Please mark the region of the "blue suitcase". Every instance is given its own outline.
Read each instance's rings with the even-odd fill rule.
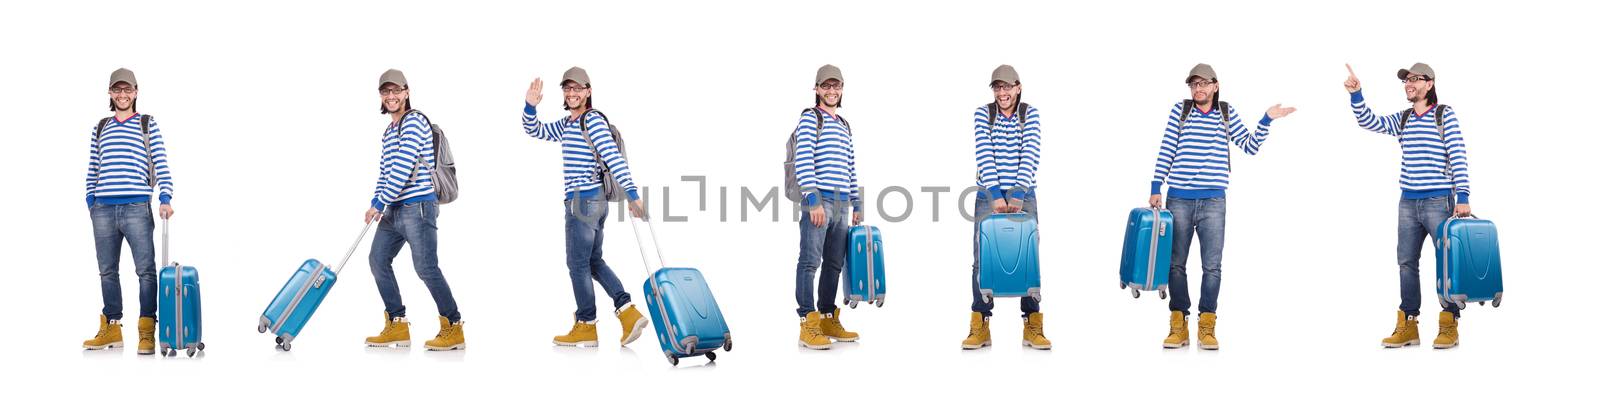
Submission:
[[[1503,285],[1501,264],[1496,227],[1492,222],[1480,219],[1451,217],[1436,228],[1436,284],[1442,307],[1448,301],[1462,308],[1471,302],[1477,302],[1481,305],[1490,300],[1495,308],[1499,306],[1503,295]]]
[[[205,348],[202,338],[201,300],[198,271],[192,266],[184,266],[168,260],[168,247],[167,220],[163,219],[163,265],[158,275],[158,342],[163,356],[175,356],[182,349],[191,357]]]
[[[355,243],[350,247],[341,263],[336,267],[331,268],[316,259],[308,259],[302,264],[284,285],[262,313],[258,323],[258,332],[264,333],[269,331],[274,335],[278,350],[289,351],[292,343],[323,301],[337,280],[337,275],[351,257],[372,224],[368,223]]]
[[[696,268],[663,267],[650,274],[643,285],[643,291],[660,347],[670,363],[676,367],[682,357],[705,356],[711,363],[716,361],[716,350],[731,351],[732,345],[730,332],[722,313],[703,276]],[[635,238],[639,239],[637,225],[634,221]],[[659,244],[657,242],[657,257],[662,260]],[[641,256],[647,258],[640,240]],[[651,224],[651,236],[654,241],[655,233]],[[646,258],[645,265],[648,272],[649,262]],[[631,222],[637,219],[629,217]]]
[[[1041,299],[1039,265],[1037,219],[1025,213],[997,213],[985,218],[979,225],[979,245],[980,259],[979,290],[985,301],[991,301],[996,297],[1018,297],[1027,296],[1037,300]]]
[[[1135,208],[1130,212],[1126,228],[1123,245],[1120,272],[1120,284],[1122,288],[1131,288],[1132,296],[1137,299],[1142,291],[1158,291],[1160,298],[1165,299],[1167,295],[1168,280],[1171,266],[1173,220],[1170,211],[1157,208]]]
[[[882,308],[886,291],[885,286],[885,268],[881,234],[877,227],[862,225],[850,227],[850,252],[846,260],[844,287],[846,305],[853,309],[861,302],[869,303]]]

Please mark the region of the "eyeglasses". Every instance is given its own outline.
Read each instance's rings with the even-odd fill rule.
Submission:
[[[380,89],[379,91],[381,95],[398,95],[408,90],[405,88],[397,88],[395,89]]]
[[[1406,83],[1413,83],[1425,81],[1431,81],[1431,79],[1425,76],[1410,76],[1400,79]]]
[[[575,92],[587,89],[587,87],[579,85],[574,84],[572,85],[566,85],[561,88],[563,92]]]
[[[115,88],[111,88],[109,93],[118,94],[130,94],[136,91],[136,88],[126,87],[119,87]]]
[[[990,85],[990,86],[993,91],[1007,91],[1017,87],[1017,85],[1008,83],[994,83]]]
[[[824,83],[817,86],[824,90],[837,90],[842,89],[843,85],[842,83]]]
[[[1210,80],[1196,80],[1196,81],[1187,82],[1187,86],[1192,89],[1209,86],[1217,82]]]

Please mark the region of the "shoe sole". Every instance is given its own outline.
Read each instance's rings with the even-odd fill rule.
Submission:
[[[851,338],[847,337],[841,337],[829,336],[829,338],[839,342],[856,342],[860,337],[855,337]]]
[[[1382,344],[1386,348],[1401,348],[1407,346],[1420,345],[1420,339],[1417,339],[1397,344],[1385,342]]]
[[[124,344],[120,343],[111,343],[97,346],[85,345],[82,347],[86,350],[102,350],[116,348],[124,346]]]
[[[973,350],[980,349],[991,346],[992,341],[986,341],[976,346],[972,345],[963,344],[962,347],[963,350]]]
[[[1434,344],[1433,347],[1435,349],[1450,349],[1456,347],[1460,343],[1452,343],[1454,344],[1442,345],[1438,344]]]
[[[1177,349],[1186,347],[1191,343],[1187,340],[1177,344],[1173,344],[1163,343],[1163,348],[1168,349]]]
[[[831,349],[831,344],[821,345],[814,345],[806,343],[802,341],[798,343],[800,347],[803,347],[807,349],[818,350],[827,350]]]
[[[625,346],[636,340],[641,336],[644,329],[649,323],[648,319],[641,317],[635,324],[635,325],[631,332],[621,341],[621,345]]]
[[[1027,341],[1023,341],[1022,344],[1025,347],[1042,350],[1049,350],[1053,347],[1050,345],[1035,345]]]
[[[403,348],[407,348],[411,346],[410,342],[394,342],[382,343],[366,342],[367,347],[384,348],[390,347]]]
[[[466,347],[465,342],[460,344],[452,345],[453,346],[440,347],[425,345],[425,348],[430,351],[445,351],[460,350],[464,350]]]
[[[136,353],[139,355],[154,355],[156,350],[152,349],[147,351],[145,350],[140,350]]]
[[[598,341],[590,341],[568,342],[557,341],[553,340],[552,343],[558,346],[576,347],[580,347],[585,346],[594,347],[598,346]]]
[[[1199,345],[1199,348],[1203,350],[1218,350],[1220,346],[1216,345]]]

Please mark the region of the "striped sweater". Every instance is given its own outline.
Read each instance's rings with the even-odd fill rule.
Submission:
[[[822,112],[822,129],[818,130],[818,110],[812,109],[803,112],[793,133],[796,138],[794,160],[796,180],[805,195],[805,206],[816,206],[823,197],[851,202],[854,209],[858,211],[862,208],[860,193],[855,168],[855,158],[852,133],[847,124],[831,113]]]
[[[1403,199],[1423,199],[1449,195],[1452,187],[1457,190],[1457,203],[1467,204],[1470,191],[1466,147],[1454,110],[1445,106],[1443,114],[1444,137],[1440,136],[1437,120],[1440,116],[1437,105],[1419,116],[1410,109],[1389,115],[1377,116],[1368,107],[1360,90],[1351,94],[1351,105],[1359,126],[1371,131],[1396,137],[1402,149],[1401,169],[1399,181]],[[1401,131],[1401,120],[1405,120],[1404,131]],[[1451,167],[1448,175],[1445,169],[1447,163]]]
[[[1225,133],[1221,113],[1216,106],[1204,113],[1196,106],[1191,109],[1186,121],[1180,117],[1184,105],[1180,100],[1171,110],[1156,162],[1151,188],[1151,195],[1160,195],[1163,182],[1170,185],[1168,195],[1173,198],[1186,199],[1224,198],[1230,175],[1230,143],[1242,149],[1246,154],[1255,155],[1268,137],[1271,118],[1263,114],[1255,132],[1249,132],[1236,109],[1228,104],[1229,125]]]
[[[141,125],[146,115],[136,114],[128,119],[119,121],[113,118],[97,136],[98,125],[90,129],[88,170],[86,176],[86,204],[91,207],[97,203],[114,205],[149,201],[152,192],[150,160],[154,156],[154,175],[159,194],[160,203],[169,204],[174,190],[163,135],[154,119],[150,120],[149,149]]]
[[[613,139],[609,123],[597,112],[587,112],[584,116],[588,126],[588,135],[595,146],[590,146],[584,137],[583,124],[572,118],[562,118],[555,122],[546,123],[538,120],[536,108],[525,103],[522,121],[526,134],[536,139],[561,143],[563,168],[564,192],[566,199],[583,198],[599,198],[602,193],[603,180],[600,175],[600,164],[595,160],[596,148],[610,170],[617,183],[626,193],[630,200],[640,200],[638,189],[633,180],[627,159],[623,157]]]
[[[1025,118],[1018,118],[1016,114],[1008,118],[1002,113],[996,116],[992,128],[989,122],[988,105],[978,107],[974,115],[976,159],[978,171],[978,184],[987,194],[986,198],[1001,198],[1008,195],[1019,200],[1037,189],[1035,175],[1040,163],[1041,145],[1041,124],[1038,109],[1029,105]],[[1018,124],[1020,119],[1026,119],[1026,125]]]
[[[431,124],[420,112],[408,112],[399,123],[391,123],[384,132],[382,158],[374,196],[370,206],[381,211],[388,205],[399,203],[408,203],[432,200],[437,200],[432,177],[432,166],[435,161],[434,146]]]

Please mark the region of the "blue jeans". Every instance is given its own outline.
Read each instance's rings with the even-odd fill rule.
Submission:
[[[1397,254],[1399,267],[1401,299],[1400,310],[1411,316],[1420,315],[1420,296],[1419,260],[1424,240],[1435,234],[1437,226],[1449,218],[1454,206],[1447,195],[1433,198],[1410,200],[1402,199],[1399,203],[1398,237]],[[1443,309],[1458,317],[1461,310],[1452,303],[1446,303]]]
[[[451,290],[438,266],[437,247],[437,220],[439,209],[437,201],[421,201],[407,204],[394,204],[387,207],[381,220],[369,254],[369,264],[387,313],[392,317],[405,317],[406,311],[402,301],[392,264],[402,246],[409,244],[415,270],[419,277],[430,292],[440,315],[453,323],[459,321],[461,317]]]
[[[566,262],[577,308],[575,315],[577,321],[591,322],[596,319],[596,299],[592,281],[597,282],[613,301],[614,308],[619,309],[632,301],[621,282],[602,258],[605,219],[609,213],[608,202],[597,198],[585,199],[569,199],[564,202],[565,214]]]
[[[1169,290],[1171,294],[1169,310],[1180,311],[1189,316],[1191,301],[1189,293],[1186,266],[1193,238],[1198,232],[1203,272],[1199,308],[1200,313],[1215,313],[1220,289],[1222,259],[1225,233],[1226,199],[1220,198],[1190,199],[1168,198],[1167,209],[1173,214],[1174,226],[1172,263],[1169,278]]]
[[[979,225],[984,219],[993,214],[993,208],[992,201],[981,195],[976,199],[974,214],[973,245],[973,257],[971,285],[973,299],[971,310],[982,314],[986,317],[992,316],[993,303],[984,301],[979,291],[978,277],[979,279],[981,257],[979,251]],[[1020,299],[1020,308],[1023,316],[1040,311],[1039,303],[1031,297],[1025,296]],[[1024,199],[1022,207],[1024,212],[1034,218],[1038,217],[1036,196],[1030,194]]]
[[[118,205],[93,205],[90,210],[104,306],[102,312],[108,320],[121,320],[123,307],[119,271],[122,241],[126,240],[131,250],[139,283],[140,317],[155,317],[157,306],[157,279],[153,243],[154,218],[148,201]]]
[[[825,221],[821,228],[813,224],[808,208],[803,211],[799,222],[800,244],[796,275],[796,288],[797,314],[802,317],[813,311],[830,314],[837,309],[835,302],[840,285],[840,278],[849,246],[849,230],[853,216],[850,212],[851,203],[824,196],[820,203],[825,212]],[[820,279],[815,278],[820,264],[822,271]]]

